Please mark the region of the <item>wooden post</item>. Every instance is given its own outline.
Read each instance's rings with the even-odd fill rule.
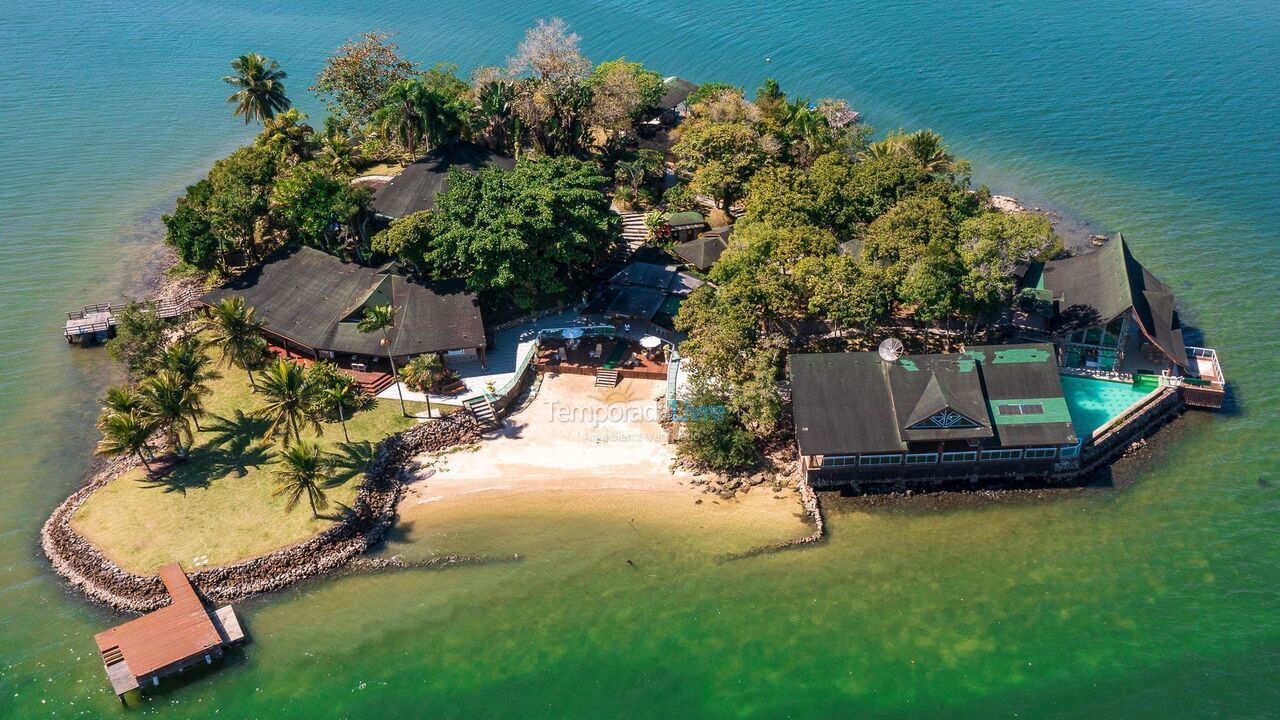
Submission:
[[[478,349],[479,359],[482,369],[487,369],[486,354],[486,350],[485,346],[480,346]]]

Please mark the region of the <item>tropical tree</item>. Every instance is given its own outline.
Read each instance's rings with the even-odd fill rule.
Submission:
[[[139,389],[143,404],[141,413],[144,418],[166,433],[170,444],[180,457],[186,457],[194,440],[192,421],[202,413],[199,398],[187,387],[183,378],[173,371],[163,370],[141,382]],[[187,446],[182,446],[185,438]]]
[[[948,152],[941,135],[930,130],[920,130],[901,137],[898,141],[901,150],[914,160],[926,173],[945,173],[955,168],[955,158]]]
[[[317,402],[315,386],[307,381],[304,366],[282,358],[278,358],[261,373],[259,389],[263,397],[264,405],[253,412],[255,416],[270,419],[270,424],[264,436],[268,440],[279,438],[283,446],[288,448],[292,441],[301,441],[301,431],[304,426],[312,428],[318,436],[323,433],[323,428],[315,413]]]
[[[223,81],[235,88],[235,92],[227,98],[227,103],[234,105],[233,116],[243,116],[246,125],[255,120],[263,123],[290,107],[283,83],[287,76],[275,61],[256,53],[247,53],[230,62],[235,74],[224,76]]]
[[[145,454],[149,440],[154,430],[154,426],[148,418],[135,409],[124,412],[106,413],[99,425],[103,435],[97,446],[96,453],[104,456],[113,457],[135,455],[142,461],[149,474],[152,470]]]
[[[242,296],[232,296],[223,299],[213,306],[201,326],[206,333],[208,345],[219,348],[222,362],[230,366],[234,365],[245,370],[253,392],[257,390],[252,371],[262,359],[266,350],[266,343],[260,334],[261,324],[257,319],[254,308],[246,306]]]
[[[396,312],[400,309],[389,305],[380,305],[365,309],[365,317],[358,322],[357,327],[359,332],[368,334],[377,332],[381,334],[380,344],[386,348],[388,358],[392,371],[392,375],[396,382],[396,386],[403,415],[407,417],[402,390],[392,353],[392,344],[387,334],[388,330],[394,327]]]
[[[158,315],[153,302],[132,301],[116,313],[116,335],[105,344],[110,358],[124,365],[130,376],[136,379],[145,376],[155,370],[164,347],[169,323]]]
[[[286,498],[286,511],[292,511],[305,495],[314,517],[319,517],[319,511],[329,505],[323,487],[333,477],[333,461],[312,441],[300,440],[297,444],[283,449],[278,456],[277,466],[273,473],[276,485],[272,496]]]
[[[345,384],[326,387],[319,390],[319,397],[325,404],[336,408],[342,428],[345,441],[350,442],[346,424],[344,406],[353,400],[352,386]]]
[[[101,429],[108,418],[116,414],[124,414],[142,410],[142,399],[135,386],[130,385],[109,386],[102,400],[102,413],[97,425]]]
[[[514,151],[516,142],[520,134],[520,123],[515,111],[514,102],[516,97],[515,84],[509,79],[501,76],[497,69],[489,69],[484,77],[477,76],[475,93],[477,98],[476,112],[480,117],[478,124],[482,133],[496,149]]]
[[[457,94],[463,91],[450,82],[451,72],[437,69],[436,74],[429,76],[418,76],[398,81],[390,87],[383,99],[383,106],[372,114],[371,125],[384,139],[400,143],[411,158],[417,158],[417,147],[424,141],[433,146],[445,144],[457,138],[463,128],[463,111]]]
[[[310,89],[320,97],[328,109],[344,128],[355,131],[368,122],[370,118],[383,104],[383,97],[393,84],[414,74],[416,64],[402,57],[390,33],[367,32],[339,47],[334,55],[328,58],[314,85]]]
[[[208,382],[221,376],[210,368],[211,362],[198,336],[191,334],[182,337],[171,343],[161,356],[160,367],[175,374],[180,379],[184,387],[194,395],[197,406],[202,409],[204,396],[209,392]],[[199,414],[194,416],[196,429],[200,431]]]

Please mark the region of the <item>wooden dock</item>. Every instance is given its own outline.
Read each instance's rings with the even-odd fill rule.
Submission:
[[[126,306],[121,303],[101,303],[83,306],[80,310],[66,312],[67,318],[64,328],[64,336],[68,343],[80,342],[85,344],[104,341],[112,336],[117,323],[117,315]],[[193,290],[178,298],[154,304],[155,311],[160,318],[174,318],[189,312],[199,306],[200,292]]]

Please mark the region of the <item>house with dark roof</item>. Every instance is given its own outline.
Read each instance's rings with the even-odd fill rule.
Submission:
[[[1060,345],[1063,367],[1120,372],[1180,373],[1190,366],[1173,292],[1135,259],[1122,234],[1097,250],[1060,260],[1029,264],[1022,272],[1019,283],[1020,292],[1013,322],[1026,333],[1046,333]]]
[[[728,239],[734,229],[730,226],[715,229],[703,233],[693,240],[674,246],[673,252],[691,266],[700,271],[706,271],[719,259],[728,246]]]
[[[610,321],[653,321],[674,316],[684,298],[704,282],[681,270],[679,265],[632,260],[616,272],[584,308],[584,315],[596,315]]]
[[[688,115],[689,109],[687,99],[699,86],[676,76],[664,78],[663,85],[663,94],[657,105],[661,118],[669,124],[675,124]]]
[[[968,480],[1041,476],[1076,467],[1080,445],[1065,398],[1052,344],[976,346],[957,353],[904,356],[888,362],[875,352],[799,354],[788,357],[797,444],[809,480],[815,487],[909,479]]]
[[[435,209],[436,196],[448,188],[448,173],[453,169],[474,172],[486,167],[498,167],[504,170],[513,170],[516,161],[481,145],[465,142],[458,142],[432,148],[428,153],[411,164],[375,192],[371,205],[374,212],[383,219],[395,219],[416,212]]]
[[[210,306],[227,297],[239,296],[255,310],[267,339],[289,351],[314,358],[336,360],[340,366],[381,366],[388,354],[380,333],[359,333],[357,326],[368,308],[385,304],[397,308],[394,326],[386,332],[392,356],[401,359],[427,353],[484,359],[485,333],[476,296],[456,286],[427,286],[403,276],[394,262],[377,269],[348,262],[306,246],[282,249],[221,288],[208,292],[201,301]]]

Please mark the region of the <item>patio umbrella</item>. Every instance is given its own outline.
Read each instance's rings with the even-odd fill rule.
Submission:
[[[646,349],[653,349],[658,347],[662,342],[660,338],[650,335],[642,337],[639,341],[639,344]]]
[[[584,331],[580,328],[574,327],[565,329],[561,332],[563,339],[575,339],[583,337]]]

